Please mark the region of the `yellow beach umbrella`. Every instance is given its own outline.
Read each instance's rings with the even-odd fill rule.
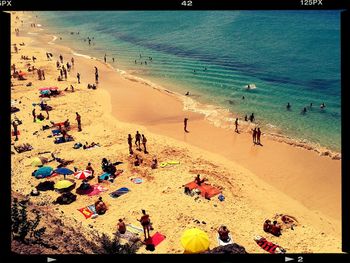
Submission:
[[[66,189],[70,187],[75,183],[69,180],[61,180],[57,182],[56,182],[54,186],[54,188],[59,190]]]
[[[31,160],[31,165],[34,166],[41,166],[47,162],[48,160],[47,158],[41,157],[36,157]]]
[[[193,228],[185,231],[184,232],[181,238],[181,243],[184,248],[186,252],[195,253],[199,253],[204,251],[208,249],[210,244],[210,241],[208,235],[203,231],[197,228]]]

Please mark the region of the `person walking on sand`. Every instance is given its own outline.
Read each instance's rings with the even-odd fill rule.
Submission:
[[[81,126],[81,117],[78,113],[77,111],[76,113],[76,118],[78,125],[78,130],[79,132],[82,131]]]
[[[256,143],[259,145],[261,145],[260,139],[261,135],[261,131],[260,128],[258,128],[256,134]]]
[[[78,84],[80,84],[80,73],[78,71],[77,76]]]
[[[33,120],[33,122],[36,122],[36,118],[35,107],[32,112]]]
[[[255,127],[252,131],[253,132],[252,135],[253,139],[253,143],[256,144],[256,141],[257,131]]]
[[[45,74],[44,70],[41,70],[42,79],[45,80]]]
[[[235,132],[238,133],[239,133],[238,126],[238,118],[236,118],[235,123]]]
[[[141,144],[141,135],[137,130],[135,137],[135,145],[137,146],[137,150],[141,151],[140,142]]]
[[[184,118],[184,130],[187,134],[189,131],[187,129],[188,118]]]
[[[104,61],[106,64],[106,53],[104,56]]]
[[[99,77],[98,73],[95,73],[95,83],[98,84]]]
[[[71,61],[72,67],[74,67],[74,58],[72,56]]]
[[[150,236],[149,232],[151,223],[150,220],[149,216],[146,212],[146,211],[142,209],[142,214],[143,214],[141,218],[139,219],[137,219],[141,224],[143,228],[144,232],[145,240],[149,239],[150,237]],[[147,231],[147,236],[146,234]]]
[[[18,141],[18,127],[17,129],[18,125],[15,120],[14,122],[13,120],[12,124],[14,131],[15,141]]]
[[[47,115],[46,119],[49,120],[49,115],[48,108],[45,109]]]
[[[59,59],[60,57],[60,61],[63,65],[63,57],[60,53]]]
[[[147,154],[148,154],[148,152],[146,148],[147,139],[146,138],[143,133],[142,135],[142,142],[144,149],[144,153]]]

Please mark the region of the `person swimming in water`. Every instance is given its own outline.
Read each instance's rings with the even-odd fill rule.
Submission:
[[[320,106],[321,109],[324,109],[326,107],[325,104],[326,103],[322,103]]]
[[[305,106],[301,112],[301,114],[306,114],[307,110]]]
[[[286,110],[290,110],[291,106],[289,102],[288,101],[286,108],[288,109]]]

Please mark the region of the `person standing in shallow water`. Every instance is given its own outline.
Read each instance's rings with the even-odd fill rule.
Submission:
[[[184,131],[188,133],[189,131],[187,129],[188,118],[184,118]]]

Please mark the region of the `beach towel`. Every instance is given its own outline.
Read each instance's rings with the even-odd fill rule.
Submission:
[[[101,175],[99,177],[100,180],[106,180],[110,179],[111,175],[111,174],[104,172],[106,173],[104,173]]]
[[[113,198],[117,198],[129,192],[130,190],[128,188],[124,187],[121,188],[115,191],[110,193],[109,195]]]
[[[126,224],[126,227],[127,231],[131,232],[137,235],[141,233],[143,233],[143,228],[138,227],[131,224]]]
[[[161,243],[161,242],[167,237],[163,235],[158,232],[156,232],[153,236],[146,240],[145,243],[147,245],[153,245],[155,247]]]
[[[93,214],[97,214],[96,209],[94,204],[87,206],[89,209]]]
[[[220,246],[224,246],[229,244],[233,244],[235,242],[233,242],[231,234],[229,234],[229,240],[226,242],[224,242],[224,241],[220,239],[219,235],[217,235],[217,239],[219,247]]]
[[[87,194],[89,195],[87,196],[92,196],[97,195],[102,192],[107,191],[108,189],[98,184],[94,184],[96,185],[92,185],[91,187],[93,190]]]
[[[163,168],[167,166],[172,165],[180,164],[180,162],[178,161],[166,161],[168,162],[163,162],[158,165],[162,168]]]
[[[18,129],[17,131],[17,135],[21,135],[20,134],[20,131]],[[12,131],[12,136],[16,136],[16,133],[15,135],[14,131]]]
[[[83,214],[86,219],[90,218],[94,213],[90,210],[88,206],[78,209],[77,210]]]
[[[189,188],[189,190],[198,189],[201,191],[201,195],[204,197],[206,197],[210,198],[216,195],[221,193],[221,190],[218,189],[208,184],[202,183],[200,186],[198,185],[193,181],[187,184],[184,186]]]
[[[141,178],[135,178],[131,181],[133,181],[133,183],[137,184],[141,184],[143,181],[143,179]]]
[[[266,251],[272,254],[283,254],[287,251],[280,246],[271,242],[267,241],[266,238],[257,236],[257,237],[254,238],[257,244]]]
[[[54,143],[57,144],[65,143],[67,142],[74,141],[74,139],[69,137],[68,137],[65,141],[63,137],[56,137]]]
[[[59,130],[52,130],[52,134],[55,136],[59,135],[60,133],[61,135],[61,131]]]

